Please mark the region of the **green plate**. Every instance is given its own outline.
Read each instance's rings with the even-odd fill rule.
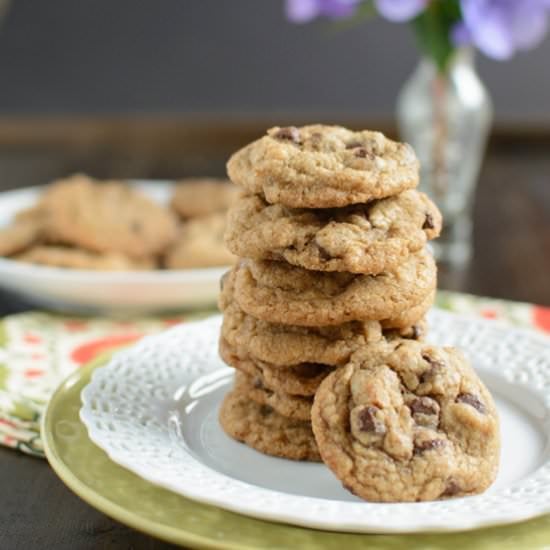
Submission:
[[[439,534],[373,535],[337,533],[321,531],[258,520],[192,501],[151,484],[112,462],[107,455],[90,441],[85,428],[79,419],[80,392],[88,382],[93,371],[104,359],[72,374],[58,389],[51,400],[43,420],[42,433],[47,457],[52,467],[69,488],[92,506],[124,524],[169,542],[199,548],[234,549],[269,549],[279,548],[312,549],[320,548],[352,550],[356,549],[393,550],[404,548],[410,550],[467,548],[471,550],[537,550],[548,549],[550,545],[550,515],[523,523],[460,533]]]

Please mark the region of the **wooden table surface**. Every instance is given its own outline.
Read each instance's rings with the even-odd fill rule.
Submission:
[[[508,138],[499,141],[490,148],[480,180],[475,207],[475,255],[471,265],[461,273],[440,269],[440,287],[496,297],[550,305],[550,145],[547,140],[525,142]],[[8,449],[0,449],[0,549],[25,549],[43,548],[61,550],[90,549],[158,549],[172,547],[113,521],[86,504],[68,490],[43,460],[27,456]],[[87,147],[76,139],[73,147],[63,140],[48,147],[46,143],[35,143],[32,148],[20,143],[10,147],[5,142],[7,133],[0,128],[0,180],[5,188],[33,184],[77,170],[86,171],[100,177],[114,176],[118,177],[167,178],[200,173],[222,176],[225,155],[237,144],[232,139],[218,140],[222,145],[211,156],[197,149],[184,163],[179,156],[163,152],[160,159],[157,150],[139,146],[136,150],[111,147]],[[29,306],[0,293],[0,314],[24,310]],[[248,141],[249,135],[240,135],[236,140]]]

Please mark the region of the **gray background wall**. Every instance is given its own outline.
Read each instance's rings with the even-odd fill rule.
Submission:
[[[0,30],[0,114],[47,114],[172,113],[231,116],[298,113],[304,115],[321,113],[382,119],[391,117],[397,90],[413,68],[417,56],[412,35],[407,27],[375,21],[341,32],[324,23],[296,26],[284,21],[282,0],[14,0]],[[550,39],[539,50],[517,56],[512,62],[500,63],[480,58],[479,68],[494,97],[498,122],[550,126]]]

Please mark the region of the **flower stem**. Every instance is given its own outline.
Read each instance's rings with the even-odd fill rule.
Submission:
[[[420,48],[434,61],[440,73],[445,73],[449,62],[455,50],[455,47],[451,40],[451,33],[454,26],[461,18],[461,12],[458,0],[431,0],[426,9],[417,16],[413,21],[413,25]]]
[[[432,151],[433,159],[433,189],[436,200],[442,200],[448,189],[448,175],[446,153],[446,147],[448,136],[448,124],[446,108],[446,100],[448,84],[446,75],[442,74],[438,74],[433,82],[433,86],[432,93],[434,105],[434,138]]]

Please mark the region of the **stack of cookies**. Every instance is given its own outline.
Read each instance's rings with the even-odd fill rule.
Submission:
[[[387,140],[382,134],[316,125],[302,128],[273,128],[265,137],[237,152],[228,163],[229,176],[246,191],[230,211],[225,240],[230,251],[243,259],[225,280],[221,300],[224,319],[220,349],[223,359],[238,370],[234,389],[223,410],[222,421],[227,431],[262,451],[290,458],[319,459],[310,424],[313,397],[322,380],[334,369],[346,364],[355,350],[383,339],[401,336],[419,338],[424,329],[423,317],[433,300],[437,272],[432,257],[423,249],[427,240],[437,236],[442,223],[438,210],[426,196],[413,189],[418,183],[418,161],[409,146]],[[244,436],[260,429],[249,430],[243,422],[253,411],[271,425],[265,436]],[[274,417],[279,425],[298,430],[303,437],[280,437],[271,427]],[[242,428],[228,418],[241,417]],[[262,448],[265,437],[270,442]]]
[[[426,329],[424,317],[433,302],[436,285],[436,264],[424,245],[440,233],[442,216],[428,197],[417,191],[419,165],[412,148],[370,131],[353,132],[344,128],[316,125],[271,129],[267,135],[237,152],[228,163],[229,177],[245,191],[230,209],[225,244],[241,261],[223,278],[220,302],[224,315],[219,352],[226,363],[237,369],[234,386],[221,405],[220,421],[227,434],[262,452],[291,459],[323,460],[351,491],[371,500],[416,500],[474,491],[482,485],[468,482],[474,469],[485,472],[485,482],[495,473],[494,460],[488,460],[485,471],[479,464],[489,455],[494,458],[494,446],[480,454],[483,460],[470,460],[462,453],[454,458],[467,474],[439,476],[440,482],[427,489],[429,475],[423,477],[424,459],[408,464],[417,455],[445,446],[434,430],[445,403],[430,396],[447,383],[454,403],[473,410],[459,412],[470,430],[474,424],[486,433],[495,422],[494,405],[466,361],[420,343]],[[402,469],[418,479],[406,493],[369,485],[370,478],[400,477]],[[357,450],[356,444],[384,451],[372,464],[345,460]],[[383,457],[389,455],[398,465],[390,471]],[[391,367],[397,356],[411,364]],[[453,366],[441,374],[442,364]],[[449,451],[441,461],[449,461]]]

